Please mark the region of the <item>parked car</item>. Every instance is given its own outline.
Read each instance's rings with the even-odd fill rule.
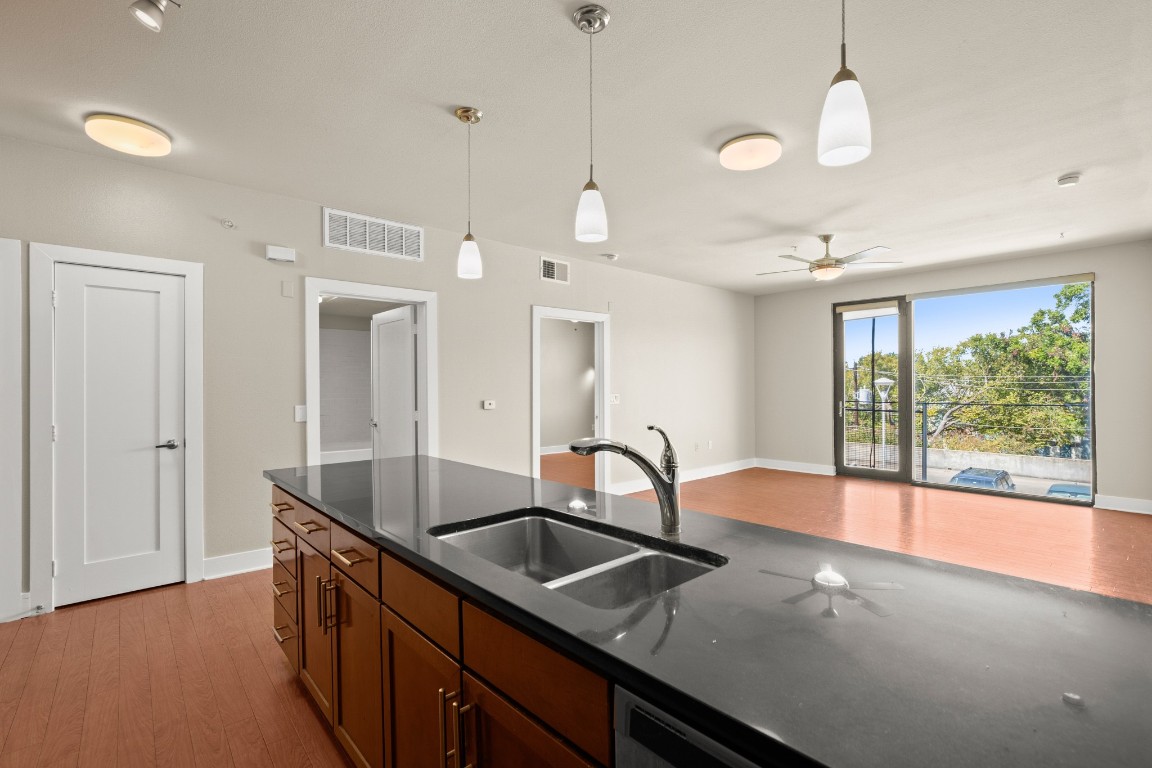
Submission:
[[[1051,485],[1047,491],[1046,496],[1071,499],[1082,501],[1092,501],[1092,492],[1090,486],[1084,484],[1072,483],[1056,483]]]
[[[949,480],[949,484],[1000,491],[1014,491],[1016,486],[1011,476],[1007,471],[984,468],[969,467],[957,473]]]

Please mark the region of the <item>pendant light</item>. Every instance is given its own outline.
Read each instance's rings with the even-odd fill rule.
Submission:
[[[467,147],[467,210],[468,222],[467,233],[464,237],[460,247],[457,265],[457,277],[463,279],[480,279],[483,275],[483,266],[479,248],[471,232],[471,127],[479,122],[483,113],[478,109],[471,107],[460,107],[455,110],[456,117],[467,125],[468,134]]]
[[[845,0],[842,0],[842,24],[841,67],[832,80],[823,108],[820,121],[818,139],[818,162],[826,166],[842,166],[856,163],[868,157],[871,151],[871,134],[869,113],[862,89],[854,72],[846,67],[846,43]]]
[[[604,29],[610,18],[608,11],[599,5],[586,5],[574,11],[573,20],[579,30],[588,35],[589,45],[589,180],[584,186],[579,199],[575,221],[575,239],[581,242],[602,242],[608,238],[608,226],[606,210],[603,197],[593,177],[593,80],[592,37]]]

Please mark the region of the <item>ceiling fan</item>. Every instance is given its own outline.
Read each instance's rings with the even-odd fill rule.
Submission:
[[[778,257],[808,264],[807,269],[816,280],[830,280],[840,276],[847,266],[858,267],[881,268],[903,263],[898,261],[862,262],[861,259],[887,252],[889,248],[885,246],[877,246],[840,258],[835,258],[830,255],[830,243],[835,235],[829,234],[821,234],[816,237],[825,245],[825,256],[816,260],[810,260],[789,254],[782,254]],[[802,267],[794,269],[757,273],[758,276],[801,271]]]

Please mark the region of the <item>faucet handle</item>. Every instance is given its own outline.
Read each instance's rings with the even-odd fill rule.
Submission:
[[[662,467],[666,473],[678,467],[677,457],[670,440],[663,429],[654,425],[648,425],[647,429],[651,431],[655,431],[659,433],[663,439],[664,443],[664,448],[661,457]]]

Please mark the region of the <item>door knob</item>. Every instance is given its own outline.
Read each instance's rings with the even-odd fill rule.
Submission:
[[[164,443],[154,446],[157,448],[163,448],[173,450],[177,449],[180,445],[176,439],[170,439]]]

